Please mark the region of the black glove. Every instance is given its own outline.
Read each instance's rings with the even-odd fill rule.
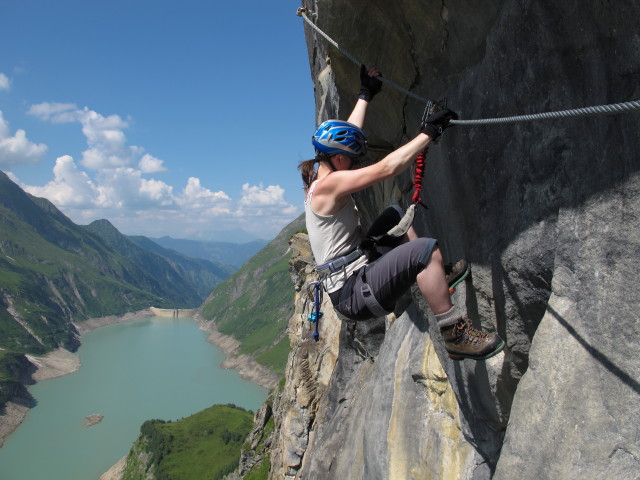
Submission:
[[[444,130],[450,126],[449,121],[452,119],[457,119],[458,115],[454,112],[448,109],[442,109],[430,115],[421,126],[420,132],[429,135],[434,141],[441,135]]]
[[[368,75],[368,71],[364,65],[361,65],[360,76],[361,81],[361,85],[359,97],[369,102],[370,102],[377,93],[381,91],[382,83],[377,77],[372,77]]]

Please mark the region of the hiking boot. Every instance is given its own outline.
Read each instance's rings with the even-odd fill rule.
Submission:
[[[470,320],[466,318],[462,318],[459,322],[451,326],[441,327],[441,333],[445,342],[445,348],[451,359],[456,360],[467,358],[477,360],[487,359],[499,353],[504,348],[505,342],[495,333],[491,333],[480,331],[473,327]]]
[[[456,262],[452,264],[450,263],[444,265],[446,278],[448,285],[452,287],[458,284],[462,280],[467,277],[470,271],[469,265],[467,261],[463,259],[461,259]]]
[[[470,272],[470,268],[468,263],[465,259],[461,259],[456,262],[452,264],[448,264],[444,265],[446,278],[450,291],[453,292],[454,288],[463,280],[467,277]]]

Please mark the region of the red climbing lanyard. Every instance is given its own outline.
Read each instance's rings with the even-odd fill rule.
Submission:
[[[422,199],[420,195],[421,193],[423,176],[424,176],[425,165],[425,161],[426,155],[428,151],[428,145],[417,157],[413,184],[414,186],[414,192],[412,198],[412,202],[415,204],[421,203]]]
[[[422,183],[425,170],[425,161],[428,150],[428,145],[417,157],[413,185],[414,183],[414,192],[412,198],[413,204],[421,204],[426,207],[426,206],[422,201],[421,195]],[[446,108],[446,99],[438,101],[429,100],[426,105],[421,122],[421,126],[423,127],[429,116],[439,109]],[[434,142],[437,142],[437,138]]]

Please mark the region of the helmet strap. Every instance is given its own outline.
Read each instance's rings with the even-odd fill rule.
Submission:
[[[318,152],[316,159],[319,162],[327,162],[333,172],[337,171],[337,169],[333,163],[332,160],[332,155],[329,154],[324,152]]]
[[[316,150],[316,157],[315,159],[319,164],[323,162],[327,162],[333,172],[337,171],[337,170],[331,159],[331,155],[325,152],[323,152]]]

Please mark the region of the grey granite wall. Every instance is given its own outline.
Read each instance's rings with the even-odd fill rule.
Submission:
[[[448,261],[464,256],[472,262],[472,276],[453,298],[482,328],[495,329],[508,341],[506,352],[488,362],[452,362],[446,355],[428,308],[418,297],[401,316],[365,326],[344,321],[337,343],[339,352],[329,381],[305,407],[304,442],[297,442],[297,465],[272,462],[279,473],[305,478],[603,478],[639,478],[640,394],[640,285],[635,281],[640,267],[640,112],[630,114],[485,126],[457,126],[445,132],[442,141],[429,149],[423,194],[429,209],[420,209],[414,225],[421,234],[437,237]],[[640,99],[640,4],[636,2],[511,0],[478,2],[464,1],[305,0],[303,4],[317,14],[316,23],[345,49],[398,84],[428,98],[445,98],[462,119],[488,118],[558,110]],[[317,105],[317,120],[347,117],[357,97],[359,68],[307,28],[306,36]],[[386,86],[370,107],[365,129],[373,148],[369,161],[375,161],[416,134],[424,104]],[[408,174],[356,196],[365,224],[390,202],[408,203],[412,187]]]

